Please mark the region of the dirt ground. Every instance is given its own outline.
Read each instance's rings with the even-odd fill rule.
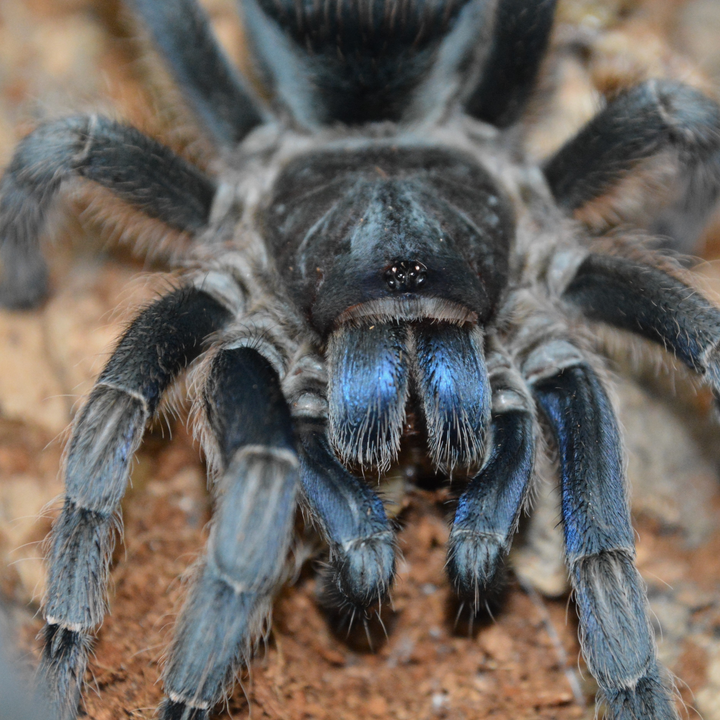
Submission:
[[[470,623],[459,611],[444,575],[450,492],[409,487],[396,499],[402,556],[391,605],[382,612],[387,638],[377,622],[370,624],[371,652],[361,623],[349,633],[332,626],[316,602],[316,572],[322,558],[320,544],[306,533],[296,547],[298,575],[278,596],[270,629],[251,666],[217,718],[325,719],[493,718],[497,720],[593,718],[595,685],[580,660],[575,613],[567,594],[552,487],[543,486],[534,520],[526,523],[514,557],[516,571],[493,618]],[[48,247],[53,293],[41,310],[19,313],[0,311],[0,590],[18,627],[18,640],[32,666],[44,578],[40,545],[51,524],[63,486],[58,473],[66,427],[133,309],[162,288],[161,257],[145,262],[118,248],[119,224],[109,224],[100,201],[81,192],[58,222],[57,241]],[[718,427],[709,420],[707,394],[692,392],[685,377],[634,370],[634,381],[619,381],[617,392],[627,437],[640,569],[648,585],[663,660],[679,678],[678,685],[688,715],[720,720],[720,505]],[[182,418],[154,426],[141,450],[123,506],[125,534],[116,551],[112,570],[111,607],[96,644],[83,712],[93,719],[151,718],[160,699],[162,659],[185,588],[183,577],[204,548],[210,511],[204,467]],[[147,54],[114,0],[0,0],[0,166],[7,165],[16,141],[43,119],[80,111],[101,110],[130,121],[203,166],[212,165],[208,144],[197,136],[158,66]],[[720,90],[720,4],[713,0],[563,0],[555,40],[557,89],[530,137],[531,150],[542,157],[596,112],[603,94],[643,77],[659,75],[682,78],[717,94]],[[236,60],[243,64],[242,36],[229,0],[206,0],[218,34]],[[702,285],[710,294],[720,292],[720,222],[713,222],[698,250],[708,261],[698,267]]]

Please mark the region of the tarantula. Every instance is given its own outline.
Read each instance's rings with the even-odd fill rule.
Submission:
[[[410,415],[423,436],[428,459],[440,473],[469,477],[450,531],[447,572],[458,593],[477,607],[493,592],[531,486],[542,421],[557,449],[567,564],[577,603],[583,652],[613,718],[677,718],[671,681],[658,663],[644,587],[636,569],[620,434],[590,326],[598,321],[658,342],[720,391],[720,312],[657,256],[615,238],[612,251],[571,218],[601,198],[613,208],[629,175],[661,157],[687,182],[687,202],[710,201],[719,188],[720,107],[690,86],[668,81],[649,81],[622,92],[541,167],[525,159],[518,124],[533,92],[553,22],[555,0],[242,0],[246,30],[271,103],[263,102],[224,57],[196,0],[130,0],[131,9],[145,22],[192,109],[221,151],[222,168],[214,179],[133,128],[95,115],[48,122],[22,140],[0,184],[0,229],[4,304],[19,307],[36,304],[46,292],[46,270],[38,245],[49,209],[66,182],[79,177],[99,183],[136,209],[195,238],[180,262],[178,286],[144,309],[126,330],[75,422],[66,457],[65,505],[51,532],[41,678],[59,718],[75,718],[93,630],[102,622],[109,562],[132,458],[167,388],[191,362],[195,414],[212,475],[216,509],[206,552],[180,615],[164,673],[163,720],[206,719],[248,657],[281,580],[298,504],[306,509],[329,545],[329,593],[337,604],[364,611],[389,593],[395,569],[395,533],[381,500],[363,475],[383,474],[396,460]]]

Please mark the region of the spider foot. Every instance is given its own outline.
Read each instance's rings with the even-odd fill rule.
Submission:
[[[504,575],[504,562],[507,551],[506,546],[496,537],[488,533],[453,529],[448,546],[447,572],[459,597],[469,602],[473,610],[477,611],[490,598],[498,594]]]
[[[47,702],[53,713],[52,717],[58,720],[72,720],[76,717],[84,674],[86,669],[91,642],[89,635],[81,631],[76,631],[48,622],[42,633],[44,645],[42,658],[38,671],[38,685],[47,695]]]
[[[633,687],[610,692],[606,690],[604,694],[609,711],[609,716],[614,720],[634,720],[638,718],[653,718],[653,720],[677,720],[677,714],[672,696],[668,692],[666,685],[661,678],[656,664],[647,675],[638,680]]]
[[[385,599],[394,574],[395,560],[394,538],[390,530],[378,533],[375,537],[361,538],[349,542],[341,549],[336,561],[332,563],[325,585],[328,594],[337,598],[340,604],[364,610]]]
[[[193,707],[182,702],[178,702],[171,700],[165,700],[159,709],[159,714],[160,720],[206,720],[210,717],[207,709]]]

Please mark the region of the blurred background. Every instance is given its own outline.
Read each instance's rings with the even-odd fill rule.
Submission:
[[[449,493],[400,487],[392,497],[402,530],[399,577],[387,623],[390,636],[369,653],[362,637],[336,637],[315,603],[314,563],[305,563],[295,584],[280,593],[272,632],[220,717],[289,719],[430,718],[593,718],[594,685],[578,660],[577,628],[568,598],[552,487],[541,487],[538,510],[514,553],[516,574],[495,621],[453,627],[457,610],[443,574]],[[58,474],[64,431],[128,317],[163,285],[162,257],[149,262],[116,241],[125,234],[123,214],[103,196],[81,191],[56,218],[48,255],[52,271],[52,297],[39,311],[0,314],[0,596],[14,629],[20,667],[32,668],[44,580],[40,545],[49,528],[63,487]],[[638,564],[648,584],[663,660],[677,675],[688,715],[720,720],[720,534],[718,530],[720,431],[709,419],[708,400],[684,375],[636,367],[618,353],[613,368],[630,370],[633,380],[618,380],[618,395],[629,448],[634,514],[639,535]],[[96,110],[130,122],[203,167],[213,167],[213,153],[142,36],[117,0],[0,0],[0,168],[9,163],[15,143],[44,119]],[[132,487],[124,503],[125,538],[116,551],[112,575],[111,612],[99,636],[86,703],[87,714],[94,719],[151,718],[160,695],[161,656],[184,590],[180,578],[202,550],[210,510],[203,465],[182,421],[168,421],[152,429],[135,465]],[[720,0],[560,0],[543,108],[528,130],[528,148],[538,158],[544,157],[575,132],[617,91],[648,77],[672,77],[720,96]],[[219,37],[232,58],[252,76],[233,0],[203,0]],[[720,220],[716,214],[694,244],[700,286],[720,298]],[[297,550],[301,561],[317,550],[309,539]]]

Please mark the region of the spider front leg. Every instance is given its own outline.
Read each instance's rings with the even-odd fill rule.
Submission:
[[[46,623],[40,674],[45,685],[56,717],[60,720],[75,718],[93,628],[101,623],[105,609],[105,588],[115,532],[121,524],[118,514],[129,476],[132,458],[140,443],[145,426],[154,413],[164,391],[182,369],[200,353],[204,339],[224,324],[230,316],[226,308],[207,293],[192,287],[186,287],[168,294],[143,311],[127,330],[93,390],[84,409],[75,422],[66,462],[66,490],[63,510],[54,524],[50,538],[48,587],[44,603]]]
[[[299,431],[304,451],[301,457],[303,491],[313,517],[330,547],[331,575],[325,588],[328,602],[361,610],[385,599],[393,580],[395,568],[395,537],[381,501],[364,479],[357,478],[345,469],[336,459],[328,446],[325,424],[322,420],[308,418],[299,420]]]
[[[74,178],[84,178],[100,184],[134,207],[178,230],[196,233],[207,225],[216,185],[199,170],[177,156],[172,151],[133,128],[95,115],[68,118],[42,125],[20,143],[0,183],[0,256],[3,266],[0,301],[4,306],[20,308],[35,306],[46,294],[47,270],[40,251],[39,240],[45,229],[46,218],[62,185]]]
[[[212,707],[222,699],[240,664],[246,660],[270,612],[272,596],[283,575],[295,513],[298,484],[298,465],[291,418],[276,372],[263,356],[248,347],[225,347],[213,357],[204,395],[206,416],[219,449],[224,472],[216,485],[216,510],[207,551],[180,616],[164,675],[166,699],[161,707],[161,720],[204,720]]]
[[[674,720],[677,716],[668,680],[658,662],[643,582],[634,565],[634,537],[630,517],[619,430],[611,404],[599,379],[577,349],[567,341],[557,339],[545,342],[533,349],[523,363],[523,372],[550,426],[558,448],[561,479],[562,514],[567,560],[579,614],[581,643],[588,667],[596,679],[614,720]]]
[[[495,350],[488,358],[489,379],[492,392],[491,440],[488,456],[480,472],[473,478],[464,494],[460,497],[448,544],[447,572],[458,594],[472,603],[474,611],[478,612],[481,602],[486,601],[496,589],[528,491],[533,472],[536,437],[533,402],[528,393],[523,379],[505,355]]]

